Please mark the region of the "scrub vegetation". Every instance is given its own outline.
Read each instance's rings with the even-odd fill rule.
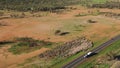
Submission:
[[[94,55],[94,59],[90,58],[91,59],[85,62],[81,65],[80,65],[76,68],[90,68],[92,67],[95,68],[93,67],[98,68],[108,68],[112,67],[112,65],[116,67],[117,66],[119,65],[114,65],[114,63],[118,62],[120,57],[120,50],[119,45],[120,47],[119,43],[120,45],[120,40],[119,40],[115,42],[106,48],[101,52],[99,52],[101,53],[95,56]],[[119,67],[118,66],[118,68],[119,68]]]
[[[60,68],[66,64],[70,62],[84,54],[88,53],[88,52],[106,41],[119,34],[120,34],[120,1],[118,0],[0,0],[0,57],[1,59],[0,64],[0,68],[7,68],[11,67],[16,68]],[[119,61],[120,49],[119,47],[120,41],[116,41],[116,42],[112,44],[107,48],[98,54],[95,55],[91,57],[87,60],[78,66],[78,68],[109,68],[111,67],[116,68],[116,64],[118,67]]]
[[[12,48],[8,48],[10,49],[8,50],[14,54],[19,54],[33,52],[31,51],[37,50],[43,47],[51,47],[53,43],[51,42],[40,40],[36,40],[31,38],[25,37],[21,37],[23,38],[16,38],[15,42],[17,43],[13,43],[15,44],[10,47]]]

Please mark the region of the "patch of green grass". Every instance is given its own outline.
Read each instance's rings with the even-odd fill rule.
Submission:
[[[109,53],[107,52],[113,51],[113,52],[119,49],[120,49],[120,40],[119,40],[115,42],[109,46],[101,52],[100,53],[99,55]]]
[[[81,13],[83,14],[78,13],[80,14],[75,15],[75,17],[87,16],[89,14]]]
[[[95,11],[90,14],[94,16],[100,15],[101,12],[99,10],[95,10]]]
[[[95,16],[100,15],[101,12],[99,10],[95,10],[95,11],[88,13],[80,13],[74,16],[76,17],[89,16],[90,15]]]
[[[62,31],[66,31],[71,32],[69,33],[75,36],[76,32],[80,32],[85,30],[83,29],[85,29],[90,25],[82,22],[86,21],[84,19],[76,18],[70,18],[72,19],[68,19],[60,21],[58,22],[62,22],[62,26],[57,29],[60,29]]]
[[[109,64],[106,63],[100,64],[100,65],[96,65],[96,60],[91,60],[91,59],[86,62],[85,62],[75,68],[94,68],[95,67],[95,68],[110,68]],[[96,65],[96,66],[95,65]]]
[[[70,62],[84,53],[85,52],[81,52],[79,53],[69,57],[62,60],[58,63],[51,67],[54,68],[61,68],[61,67],[69,62]],[[56,61],[57,61],[57,60],[56,59]]]
[[[10,53],[11,52],[14,54],[19,54],[33,52],[31,51],[37,50],[43,47],[51,48],[49,47],[51,47],[53,43],[51,42],[49,42],[41,40],[37,40],[30,38],[25,37],[21,38],[18,38],[16,39],[16,43],[15,44],[11,46],[12,47],[8,49]]]
[[[23,45],[24,46],[18,46],[22,44],[22,43],[19,44],[16,44],[11,47],[12,48],[7,49],[14,54],[17,54],[28,53],[41,48],[41,46],[31,47]]]
[[[92,0],[94,4],[95,3],[104,3],[109,0]]]

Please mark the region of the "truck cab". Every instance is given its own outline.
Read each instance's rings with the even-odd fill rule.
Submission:
[[[88,52],[85,56],[84,54],[84,58],[88,57],[94,53],[92,52]]]

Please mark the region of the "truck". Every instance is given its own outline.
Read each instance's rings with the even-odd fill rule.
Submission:
[[[86,58],[92,55],[93,53],[94,52],[89,52],[83,56],[85,57],[83,58]]]

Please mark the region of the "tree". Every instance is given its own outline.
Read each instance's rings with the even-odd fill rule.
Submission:
[[[116,56],[116,53],[112,51],[106,54],[108,56],[108,60],[114,60]]]

